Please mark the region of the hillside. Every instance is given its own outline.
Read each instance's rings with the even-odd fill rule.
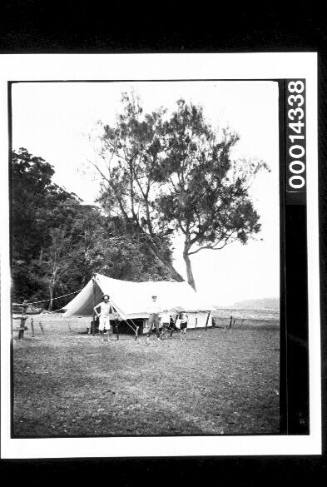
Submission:
[[[233,304],[233,308],[244,309],[266,309],[279,310],[280,301],[279,298],[263,298],[261,299],[257,299],[245,300],[237,302]]]

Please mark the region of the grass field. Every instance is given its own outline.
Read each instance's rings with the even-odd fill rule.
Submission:
[[[27,332],[24,340],[13,339],[13,379],[14,387],[13,434],[17,437],[44,437],[134,435],[204,435],[231,434],[279,434],[279,327],[277,323],[266,326],[252,326],[227,330],[221,329],[189,330],[184,342],[177,336],[159,342],[154,338],[148,346],[143,336],[136,342],[132,336],[121,335],[119,341],[103,343],[99,336],[88,336],[73,329],[69,331],[61,325],[46,329],[44,334],[32,338]]]

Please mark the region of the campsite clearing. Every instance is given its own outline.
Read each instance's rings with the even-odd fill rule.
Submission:
[[[188,331],[185,341],[180,340],[178,336],[159,342],[154,338],[148,346],[143,336],[137,342],[131,336],[122,335],[119,340],[104,344],[98,336],[91,336],[57,326],[48,333],[33,338],[28,336],[23,340],[14,340],[13,353],[13,383],[14,387],[13,430],[14,437],[36,437],[166,435],[269,434],[279,434],[279,327],[278,323],[268,326],[254,326],[229,330],[219,329],[200,329]]]

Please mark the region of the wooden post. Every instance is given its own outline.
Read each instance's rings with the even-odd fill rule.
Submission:
[[[25,326],[25,322],[27,318],[22,316],[21,319],[21,321],[19,330],[18,335],[18,339],[23,339],[24,337]]]
[[[30,336],[34,337],[35,336],[34,329],[34,320],[35,319],[31,318],[31,331],[32,335]]]
[[[119,328],[118,319],[116,322],[116,340],[119,340]]]
[[[41,320],[39,323],[39,326],[43,335],[44,335],[44,330]]]
[[[139,330],[139,326],[136,326],[135,336],[135,340],[139,339],[138,338]]]
[[[27,319],[26,313],[27,307],[26,300],[24,300],[22,307],[22,314],[20,322],[20,326],[18,334],[18,339],[22,339],[24,338],[25,324],[25,323]]]
[[[229,328],[233,327],[232,326],[232,322],[233,320],[232,314],[230,317]]]
[[[94,308],[96,304],[95,301],[95,279],[93,275],[92,279],[93,293],[93,318],[91,328],[91,332],[94,337],[95,334],[95,313]]]

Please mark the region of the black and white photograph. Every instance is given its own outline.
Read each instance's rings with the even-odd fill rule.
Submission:
[[[132,62],[126,66],[125,56],[107,56],[106,68],[97,74],[88,63],[92,55],[68,63],[54,69],[49,55],[43,68],[40,58],[34,59],[40,71],[12,77],[9,72],[5,83],[8,131],[1,133],[6,178],[2,224],[7,252],[2,253],[2,280],[6,287],[7,306],[2,306],[2,426],[2,443],[7,445],[9,458],[29,457],[28,450],[14,449],[20,440],[53,457],[53,440],[60,440],[65,447],[57,455],[69,456],[71,446],[80,441],[78,456],[95,456],[106,441],[101,456],[146,455],[194,454],[196,444],[202,454],[219,454],[219,447],[238,440],[238,449],[260,451],[262,445],[284,440],[295,448],[319,449],[319,414],[312,420],[312,398],[319,408],[319,387],[314,389],[313,372],[319,383],[319,355],[308,348],[319,344],[319,316],[308,302],[318,288],[317,267],[312,246],[318,245],[315,220],[316,146],[310,135],[314,133],[314,77],[266,74],[250,75],[252,63],[240,63],[237,75],[230,55],[213,55],[206,73],[201,56],[152,56],[158,75],[153,76],[145,56],[130,56]],[[217,69],[217,57],[231,60],[232,69]],[[314,66],[314,55],[302,63],[308,71]],[[197,77],[193,73],[195,60],[202,66]],[[292,70],[292,63],[285,57],[281,65]],[[266,66],[272,65],[266,53]]]

